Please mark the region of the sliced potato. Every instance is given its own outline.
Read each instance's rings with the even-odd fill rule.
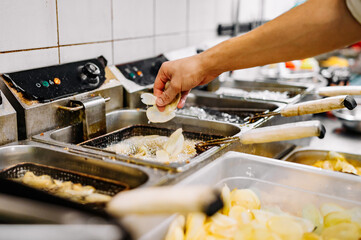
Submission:
[[[236,189],[231,192],[231,205],[233,206],[238,205],[251,210],[252,209],[260,209],[260,205],[261,206],[259,198],[257,196],[252,190],[248,189]]]

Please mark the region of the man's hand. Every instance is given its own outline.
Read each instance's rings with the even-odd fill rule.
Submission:
[[[202,61],[202,55],[196,55],[191,57],[190,57],[168,62],[164,62],[161,67],[154,83],[154,94],[157,98],[156,102],[157,106],[160,111],[164,111],[165,106],[171,102],[175,98],[178,93],[181,93],[181,98],[177,106],[178,108],[182,108],[184,106],[187,96],[191,89],[199,85],[203,85],[208,83],[214,79],[218,74],[211,74],[207,73],[205,65]],[[168,81],[171,81],[167,89],[165,89],[165,86]]]

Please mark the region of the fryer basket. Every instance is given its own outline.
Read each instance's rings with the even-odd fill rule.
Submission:
[[[19,178],[24,176],[27,171],[32,171],[36,176],[44,175],[48,175],[57,180],[66,181],[70,181],[74,183],[79,183],[83,185],[89,185],[95,188],[97,193],[105,194],[110,196],[114,196],[116,194],[121,191],[128,190],[129,186],[124,183],[112,180],[86,174],[58,168],[50,166],[46,166],[41,164],[30,163],[22,163],[14,165],[2,170],[0,173],[0,177],[8,179],[14,179]]]
[[[115,144],[134,136],[158,135],[163,136],[169,136],[175,131],[172,129],[170,129],[152,126],[142,125],[132,125],[98,137],[89,140],[81,143],[78,145],[83,145],[98,148],[105,148],[113,144]],[[213,135],[201,133],[186,131],[182,131],[185,138],[202,141],[205,141],[219,138],[223,138],[223,136],[217,135]]]

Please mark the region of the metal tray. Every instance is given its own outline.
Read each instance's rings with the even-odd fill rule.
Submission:
[[[292,152],[287,156],[284,157],[283,160],[290,162],[312,166],[314,163],[320,160],[325,160],[327,156],[330,151],[326,150],[323,150],[307,148],[305,149],[299,149]],[[336,152],[338,153],[345,157],[346,160],[352,164],[357,167],[361,167],[361,155],[347,153],[341,152]],[[324,171],[329,171],[327,170],[326,170],[320,169]]]
[[[188,163],[172,163],[168,164],[146,161],[121,155],[114,154],[108,151],[103,151],[97,148],[84,146],[77,146],[76,144],[83,142],[82,131],[82,125],[78,124],[60,129],[54,130],[37,135],[33,137],[34,140],[49,144],[53,144],[59,146],[66,147],[84,155],[99,156],[117,160],[139,164],[173,171],[184,171],[203,161],[207,160],[211,161],[215,157],[219,157],[223,149],[228,146],[218,147],[214,147],[195,157]],[[240,133],[241,129],[240,127],[233,124],[222,123],[222,122],[200,120],[190,117],[177,116],[167,123],[153,124],[149,124],[144,110],[119,110],[107,114],[107,132],[109,133],[127,127],[137,125],[151,126],[153,127],[176,130],[181,127],[184,132],[191,132],[205,135],[218,136],[233,136]]]
[[[202,185],[221,186],[226,183],[233,187],[254,189],[260,197],[262,204],[273,204],[280,205],[281,209],[292,212],[299,212],[302,207],[309,203],[313,203],[317,206],[325,202],[332,202],[348,208],[356,206],[361,207],[360,197],[361,195],[361,178],[351,175],[325,171],[298,164],[240,153],[232,152],[228,153],[209,164],[195,173],[187,177],[175,185]],[[135,237],[142,240],[155,239],[163,239],[170,223],[173,217],[154,217],[143,218],[135,215],[126,217],[123,222],[131,231],[135,233]],[[135,227],[134,223],[139,223]]]
[[[288,84],[282,84],[272,81],[264,81],[260,82],[256,81],[226,81],[221,84],[220,88],[225,88],[240,89],[248,92],[255,91],[267,91],[265,90],[271,91],[278,92],[282,93],[287,92],[287,97],[283,99],[270,99],[266,97],[262,98],[242,97],[235,95],[225,93],[220,95],[227,97],[231,97],[247,99],[252,99],[257,100],[278,102],[285,103],[294,103],[299,101],[308,93],[312,91],[312,87],[308,87],[300,85]]]
[[[121,163],[115,164],[109,161],[101,161],[93,158],[85,157],[69,153],[64,150],[56,149],[53,147],[33,144],[35,145],[11,145],[0,147],[0,170],[5,170],[15,165],[27,163],[30,164],[38,164],[47,166],[53,168],[63,169],[68,171],[77,173],[81,175],[92,176],[97,179],[105,179],[111,182],[121,182],[129,186],[130,189],[148,185],[154,185],[160,180],[150,172],[146,172],[136,167]]]

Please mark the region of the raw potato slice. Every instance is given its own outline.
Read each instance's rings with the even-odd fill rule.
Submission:
[[[143,93],[141,96],[141,100],[144,104],[152,106],[147,109],[146,114],[149,121],[155,123],[163,123],[168,121],[175,117],[175,113],[174,113],[181,98],[181,94],[179,93],[171,103],[166,106],[165,105],[165,110],[162,112],[159,111],[156,105],[156,98],[153,94],[149,93]],[[168,87],[170,82],[167,82],[165,89]]]
[[[322,240],[320,236],[314,233],[307,233],[309,232],[305,233],[304,232],[304,236],[303,234],[302,240]]]
[[[231,197],[230,197],[231,195],[229,187],[226,184],[222,189],[221,196],[224,206],[222,210],[222,212],[224,215],[228,215],[229,213],[229,211],[231,207]]]
[[[184,231],[185,217],[182,215],[178,215],[173,221],[170,226],[166,236],[165,239],[166,240],[183,240],[184,238]]]
[[[319,234],[322,232],[323,228],[323,217],[321,213],[315,205],[309,204],[304,207],[302,213],[303,218],[307,219],[313,223],[316,228],[314,231]]]
[[[206,231],[207,231],[213,235],[218,237],[222,237],[227,239],[231,239],[234,235],[237,229],[237,221],[225,215],[218,213],[217,213],[209,219],[212,220],[205,225]]]
[[[322,239],[325,240],[335,240],[333,239],[342,240],[357,240],[361,238],[361,236],[360,231],[357,225],[352,223],[341,223],[334,226],[325,229],[322,234]]]
[[[141,101],[146,105],[155,105],[156,103],[156,98],[153,94],[149,93],[144,93],[142,94],[141,95]]]
[[[328,214],[324,217],[324,227],[326,228],[342,223],[349,223],[351,222],[351,218],[350,214],[347,213],[349,212],[343,211],[341,212],[332,212]]]
[[[202,213],[191,213],[187,215],[186,226],[185,240],[191,240],[200,239],[200,240],[205,238],[206,234],[204,227],[204,223],[206,219],[206,215]]]
[[[175,113],[174,112],[170,112],[164,111],[165,112],[160,112],[156,106],[152,106],[147,109],[146,114],[149,121],[155,123],[163,123],[168,121],[174,118],[175,117]]]
[[[246,224],[250,223],[253,218],[252,213],[251,213],[245,208],[241,206],[232,206],[229,212],[229,216],[237,221],[239,225]]]
[[[260,201],[257,196],[254,192],[248,189],[236,189],[231,192],[231,204],[232,206],[237,205],[244,207],[248,209],[260,209]]]
[[[284,216],[275,216],[271,218],[270,218],[268,222],[267,223],[268,228],[275,233],[279,235],[283,239],[292,240],[296,240],[301,239],[303,235],[303,230],[301,225],[291,219],[290,217]]]
[[[341,212],[346,210],[342,207],[336,204],[332,203],[327,203],[323,204],[320,208],[320,210],[323,216],[325,216],[330,213],[333,212]]]
[[[256,209],[251,211],[255,219],[258,223],[262,225],[266,225],[267,221],[272,217],[277,215],[273,213],[268,211],[260,210],[259,210]]]

